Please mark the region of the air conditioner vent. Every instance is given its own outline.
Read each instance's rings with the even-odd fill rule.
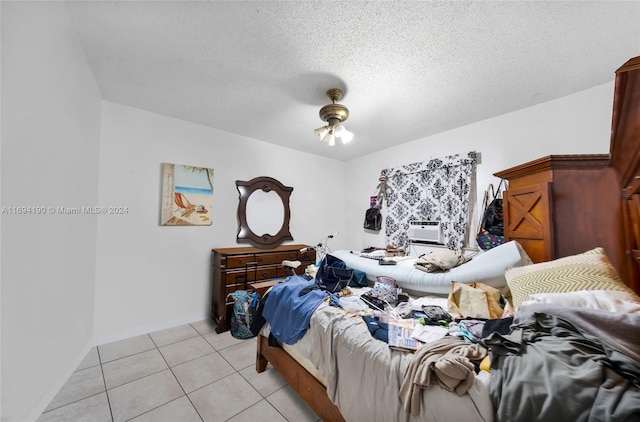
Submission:
[[[410,222],[410,225],[408,233],[408,237],[413,241],[438,244],[445,244],[440,222],[436,221],[420,220],[415,220]]]

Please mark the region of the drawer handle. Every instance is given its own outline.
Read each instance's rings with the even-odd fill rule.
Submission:
[[[262,274],[263,277],[267,277],[269,274],[269,272],[265,271],[263,271]]]
[[[236,275],[235,280],[238,281],[243,281],[245,280],[245,276],[243,275]]]

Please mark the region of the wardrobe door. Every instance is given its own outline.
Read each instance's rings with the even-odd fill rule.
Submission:
[[[508,190],[503,193],[503,208],[505,224],[505,240],[518,240],[534,263],[548,261],[554,258],[553,221],[551,217],[551,183],[545,182]]]

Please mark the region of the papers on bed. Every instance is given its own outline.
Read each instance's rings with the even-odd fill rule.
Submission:
[[[413,338],[424,343],[428,343],[439,339],[444,337],[449,331],[448,329],[440,326],[426,325],[415,325],[412,335]]]
[[[440,339],[446,336],[449,331],[448,329],[440,326],[422,325],[413,319],[396,320],[388,320],[389,329],[388,334],[388,344],[390,348],[398,350],[412,351],[416,351],[423,345]]]
[[[388,325],[388,343],[389,347],[396,349],[414,351],[418,349],[421,344],[411,335],[413,334],[415,321],[412,319],[395,319],[387,321]]]
[[[370,310],[369,306],[361,299],[357,296],[353,295],[351,296],[344,296],[340,297],[339,302],[343,309],[348,312],[353,313],[359,313],[366,312]]]
[[[390,348],[395,349],[409,351],[417,351],[423,344],[432,342],[442,338],[448,334],[449,330],[445,326],[426,325],[422,325],[416,318],[400,319],[383,318],[380,319],[388,324],[388,344]]]

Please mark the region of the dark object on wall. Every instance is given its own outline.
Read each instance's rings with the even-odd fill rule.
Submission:
[[[479,229],[476,238],[478,246],[485,251],[505,243],[504,230],[503,205],[503,198],[498,198],[502,184],[504,180],[503,178],[498,186],[497,194],[491,183],[484,193],[482,218],[479,225]],[[491,197],[491,203],[489,201]]]
[[[373,207],[367,210],[365,214],[364,224],[363,226],[365,229],[378,231],[381,230],[382,222],[382,216],[379,208]]]
[[[485,208],[481,224],[481,228],[488,233],[497,236],[504,236],[503,203],[501,196],[501,188],[504,180],[503,178],[498,186],[497,191],[493,192],[493,186],[489,185],[492,196],[491,200]],[[488,198],[489,190],[487,190],[485,198]]]

